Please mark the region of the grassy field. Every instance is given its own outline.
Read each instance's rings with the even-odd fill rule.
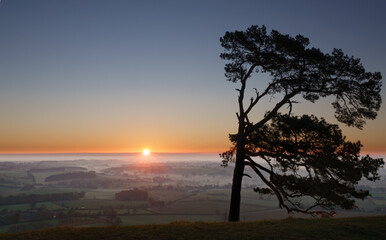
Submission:
[[[191,195],[191,193],[186,192],[182,191],[178,191],[170,190],[167,191],[163,190],[151,190],[153,191],[148,191],[150,197],[167,202],[170,201],[175,201],[179,199],[184,198]]]
[[[0,239],[2,239],[1,237],[1,233],[8,232],[15,232],[28,231],[45,228],[59,226],[58,224],[59,224],[58,220],[47,220],[45,221],[34,222],[26,223],[19,223],[15,224],[7,225],[0,226]]]
[[[162,208],[159,208],[159,211],[164,213],[191,214],[215,214],[215,212],[224,212],[227,207],[229,207],[229,206],[228,202],[213,201],[203,200],[196,200],[194,201],[183,201],[177,202]]]
[[[374,204],[378,207],[386,207],[386,200],[373,200]]]
[[[299,240],[308,239],[334,239],[339,240],[344,239],[357,240],[361,239],[377,240],[386,238],[386,216],[368,217],[333,219],[291,219],[251,222],[228,223],[214,222],[202,222],[190,223],[181,221],[163,225],[150,225],[115,227],[105,227],[75,228],[71,227],[53,228],[43,230],[20,233],[4,234],[0,234],[0,239],[7,240],[30,240],[34,239],[47,240],[56,239],[54,240],[109,239],[113,240],[128,239],[155,239],[159,240],[168,239],[243,239],[280,239],[284,240],[293,239]]]
[[[5,180],[13,182],[19,184],[32,184],[34,183],[30,177],[28,175],[26,171],[20,170],[0,170],[0,177]]]
[[[196,214],[198,215],[147,215],[125,216],[120,216],[120,217],[122,221],[122,225],[137,225],[160,224],[166,224],[177,221],[187,221],[191,222],[204,221],[222,221],[224,220],[224,216],[208,215],[200,215]]]
[[[8,187],[0,186],[0,195],[3,196],[16,195],[21,193],[20,188],[18,187]]]
[[[101,199],[112,200],[115,198],[115,194],[121,191],[121,189],[98,189],[92,190],[88,189],[86,192],[85,199]]]
[[[378,207],[386,207],[386,193],[384,192],[381,192],[377,193],[371,193],[372,197],[374,197],[373,201],[377,208]]]
[[[15,204],[13,205],[4,205],[0,206],[0,211],[4,210],[2,209],[6,209],[9,211],[14,211],[18,210],[23,211],[27,210],[31,208],[31,205],[29,204]],[[46,209],[50,210],[54,210],[61,209],[61,207],[57,205],[50,202],[38,202],[40,203],[36,203],[35,208],[40,208],[44,206]]]
[[[63,207],[69,208],[80,209],[99,209],[102,207],[109,207],[111,206],[117,208],[123,208],[143,206],[147,206],[147,202],[145,201],[120,201],[116,200],[94,199],[83,199],[85,200],[64,201],[60,201],[56,202],[60,205],[64,204],[63,205]]]
[[[20,188],[10,188],[0,187],[0,194],[1,196],[5,196],[23,194],[47,194],[60,193],[73,192],[77,192],[88,191],[88,189],[76,188],[67,188],[49,187],[45,186],[43,187],[39,187],[32,189],[24,191],[21,191]]]

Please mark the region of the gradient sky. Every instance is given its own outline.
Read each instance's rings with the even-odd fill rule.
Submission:
[[[158,152],[220,152],[229,148],[228,133],[235,132],[237,125],[236,84],[225,81],[223,66],[225,62],[218,57],[222,51],[219,39],[226,31],[243,30],[252,25],[266,25],[268,29],[275,29],[283,33],[294,35],[299,34],[309,37],[312,45],[330,53],[333,48],[341,48],[347,54],[361,58],[367,71],[380,71],[386,79],[386,1],[186,1],[61,0],[1,0],[0,8],[0,153],[77,152],[137,152],[146,147]],[[362,140],[365,152],[386,152],[386,105],[384,103],[377,119],[368,123],[363,130],[343,127],[344,133],[351,140]],[[335,123],[332,108],[328,99],[321,99],[318,104],[299,104],[295,106],[297,113],[313,113]],[[258,107],[251,118],[262,116],[275,99]],[[264,88],[267,79],[252,79],[249,87]],[[386,91],[382,90],[382,96],[386,102]]]

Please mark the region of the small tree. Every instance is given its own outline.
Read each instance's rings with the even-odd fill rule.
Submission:
[[[238,221],[240,210],[240,194],[245,165],[251,167],[269,188],[255,188],[260,193],[275,194],[279,201],[279,206],[290,212],[296,211],[313,214],[315,206],[331,209],[336,205],[345,208],[351,208],[355,205],[351,197],[365,198],[369,192],[355,190],[354,185],[363,177],[372,180],[378,179],[377,170],[383,165],[383,160],[359,156],[361,144],[346,141],[338,127],[312,116],[295,117],[291,114],[295,96],[302,96],[306,101],[314,102],[321,97],[336,97],[332,104],[335,109],[335,118],[344,124],[362,129],[366,119],[375,119],[381,103],[380,91],[382,78],[379,72],[372,73],[366,72],[359,59],[347,56],[340,50],[336,49],[330,54],[322,53],[319,49],[308,47],[309,39],[299,35],[292,37],[272,30],[268,35],[265,27],[252,26],[245,31],[227,32],[220,40],[225,51],[219,57],[229,61],[225,66],[225,75],[230,82],[240,82],[238,101],[238,133],[229,136],[234,145],[230,150],[221,154],[225,166],[230,161],[235,161],[229,217],[229,221]],[[255,73],[261,72],[271,75],[271,80],[262,92],[254,88],[255,96],[245,103],[247,81]],[[252,109],[265,97],[271,97],[274,95],[279,98],[275,106],[256,122],[250,121],[249,115]],[[310,196],[315,202],[307,207],[301,201],[303,196]],[[266,166],[254,161],[252,157],[259,157],[265,160]],[[287,104],[289,108],[288,113],[280,115],[279,111]]]

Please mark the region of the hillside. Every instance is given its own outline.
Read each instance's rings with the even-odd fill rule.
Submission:
[[[0,234],[0,239],[7,240],[30,240],[34,239],[45,240],[49,240],[53,239],[58,240],[109,239],[113,240],[117,239],[155,239],[159,240],[168,239],[294,239],[298,240],[305,239],[386,239],[386,216],[379,216],[375,217],[366,217],[331,219],[294,219],[276,220],[253,222],[227,223],[222,222],[214,223],[196,222],[198,223],[180,222],[176,222],[164,225],[153,225],[131,226],[80,228],[65,227],[20,233],[4,234]]]

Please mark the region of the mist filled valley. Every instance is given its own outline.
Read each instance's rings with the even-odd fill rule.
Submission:
[[[222,167],[220,158],[215,156],[174,154],[146,157],[134,154],[130,159],[117,156],[95,156],[85,159],[69,160],[70,156],[65,156],[66,160],[53,160],[55,156],[50,156],[51,160],[46,156],[39,156],[45,161],[38,161],[39,155],[32,161],[21,160],[17,161],[6,161],[3,157],[0,163],[0,232],[15,232],[57,226],[77,226],[75,227],[167,223],[178,221],[226,221],[229,207],[233,166]],[[253,188],[264,186],[251,172],[246,171],[247,176],[243,180],[241,211],[241,220],[274,219],[289,217],[286,211],[278,207],[278,203],[274,195],[262,195],[255,192]],[[385,214],[386,207],[385,171],[381,170],[382,179],[377,182],[361,182],[359,188],[369,190],[373,196],[363,201],[357,201],[358,208],[350,211],[336,210],[336,217],[341,217]],[[311,217],[307,215],[294,214],[298,217]],[[64,156],[56,156],[57,159]],[[303,199],[306,205],[307,199]]]

